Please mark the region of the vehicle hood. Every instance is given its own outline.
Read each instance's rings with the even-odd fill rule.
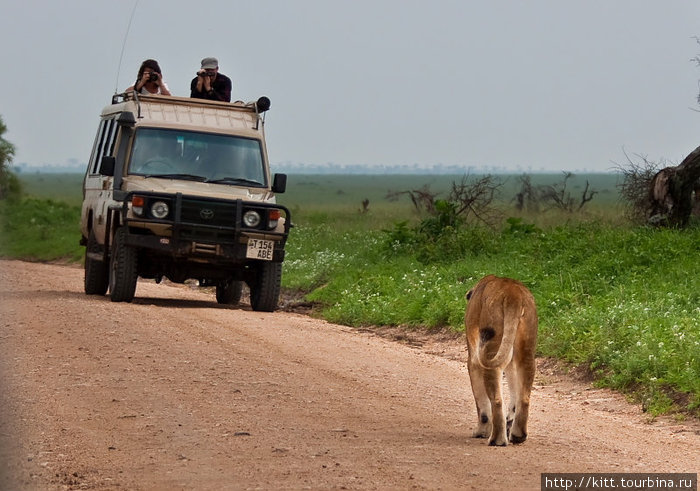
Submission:
[[[275,203],[275,195],[265,188],[250,188],[238,186],[174,179],[162,179],[155,177],[129,176],[124,178],[124,184],[123,189],[128,192],[138,191],[174,194],[178,193],[189,195],[223,199],[237,199]]]

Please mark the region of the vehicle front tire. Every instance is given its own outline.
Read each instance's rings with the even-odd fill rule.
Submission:
[[[249,284],[250,290],[250,300],[251,306],[254,311],[272,312],[276,310],[279,298],[282,272],[282,263],[262,262],[257,267],[252,284]]]
[[[238,304],[242,296],[243,282],[235,280],[229,280],[221,283],[216,286],[216,299],[218,304],[229,304],[233,305]]]
[[[116,230],[114,237],[114,241],[110,257],[109,282],[110,297],[113,302],[130,302],[134,299],[137,281],[137,249],[126,245],[126,235],[127,231],[123,226]]]
[[[109,265],[106,261],[95,259],[94,255],[98,254],[103,256],[103,251],[96,238],[93,229],[89,234],[85,252],[84,267],[84,290],[87,295],[105,295],[109,286]]]

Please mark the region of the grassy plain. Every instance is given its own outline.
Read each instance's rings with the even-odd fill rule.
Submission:
[[[406,195],[394,203],[385,198],[388,192],[419,189],[426,185],[444,194],[459,176],[370,176],[290,175],[287,193],[278,199],[291,210],[294,223],[284,269],[283,287],[300,291],[319,305],[319,314],[333,321],[353,326],[374,325],[462,329],[465,292],[484,274],[506,275],[521,280],[535,293],[540,317],[539,353],[588,366],[600,384],[620,389],[639,398],[652,415],[678,408],[700,414],[700,226],[681,231],[635,226],[626,222],[616,189],[617,175],[581,175],[567,182],[574,198],[581,195],[587,180],[598,193],[581,211],[574,214],[551,209],[529,214],[516,211],[512,200],[518,187],[517,176],[505,176],[498,205],[504,220],[494,227],[474,226],[452,230],[429,243],[416,239],[416,231],[426,217],[417,212]],[[76,261],[83,253],[79,240],[80,175],[43,175],[20,175],[30,198],[18,203],[0,203],[0,255],[33,259],[69,258]],[[533,175],[533,184],[560,183],[562,175]],[[362,213],[362,200],[369,200],[368,210]]]
[[[26,173],[18,175],[22,184],[24,194],[28,197],[33,197],[39,199],[49,199],[58,202],[62,202],[72,206],[80,206],[82,202],[82,188],[83,174],[79,173]]]

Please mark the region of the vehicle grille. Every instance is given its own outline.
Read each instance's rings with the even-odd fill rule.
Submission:
[[[183,198],[181,206],[181,211],[179,233],[180,238],[188,240],[218,243],[233,243],[235,239],[235,230],[237,222],[237,202],[202,200]]]
[[[183,225],[200,225],[218,227],[235,228],[237,221],[237,204],[234,202],[225,202],[202,200],[198,200],[186,198],[182,200],[181,216],[180,219]]]

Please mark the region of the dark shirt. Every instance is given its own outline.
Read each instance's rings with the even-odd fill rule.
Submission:
[[[218,72],[211,85],[213,90],[208,93],[204,91],[197,91],[197,81],[198,77],[194,78],[191,83],[191,98],[197,98],[229,102],[231,101],[232,84],[231,80],[226,76]]]

